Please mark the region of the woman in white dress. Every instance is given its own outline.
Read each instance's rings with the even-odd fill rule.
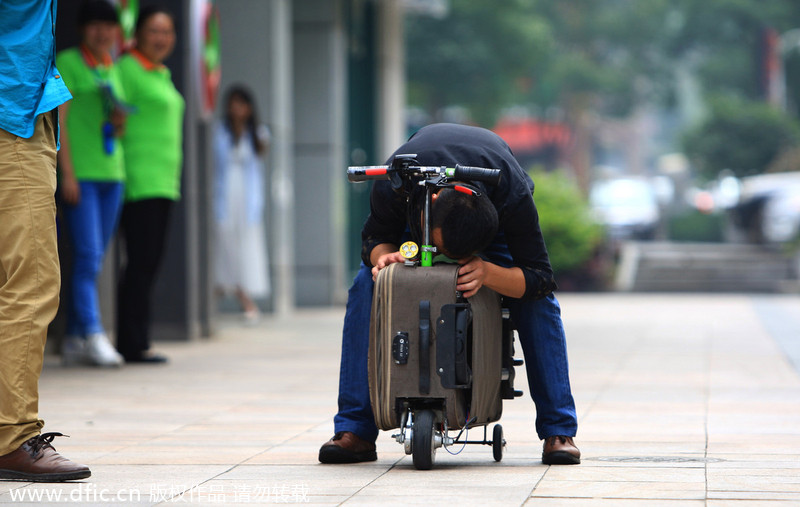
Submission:
[[[216,126],[214,136],[215,168],[214,207],[216,228],[215,245],[215,272],[217,289],[223,293],[233,293],[237,298],[248,321],[256,321],[260,315],[259,309],[254,299],[269,297],[270,285],[267,256],[264,204],[265,180],[263,158],[269,149],[270,135],[268,128],[258,123],[255,104],[250,92],[244,86],[234,85],[227,92],[224,104],[224,120]]]

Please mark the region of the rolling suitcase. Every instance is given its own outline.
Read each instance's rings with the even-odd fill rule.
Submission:
[[[384,431],[401,427],[404,412],[410,409],[430,408],[437,412],[437,422],[447,428],[459,428],[485,425],[498,420],[502,412],[501,384],[503,374],[502,347],[503,321],[500,296],[486,287],[468,300],[458,300],[455,287],[459,265],[439,264],[424,268],[395,263],[380,271],[375,285],[370,330],[370,343],[368,363],[371,400],[377,426]]]

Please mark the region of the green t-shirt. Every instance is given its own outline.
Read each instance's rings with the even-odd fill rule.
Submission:
[[[67,115],[63,134],[69,142],[71,160],[74,167],[75,177],[80,181],[120,181],[124,180],[123,156],[121,143],[114,137],[112,153],[105,153],[102,130],[111,109],[111,99],[100,90],[99,82],[108,83],[115,96],[122,101],[126,98],[116,66],[97,65],[94,69],[89,67],[83,57],[79,48],[75,47],[60,52],[56,58],[56,64],[65,83],[73,96]]]
[[[117,64],[125,91],[127,102],[137,109],[128,116],[122,142],[124,149],[126,184],[125,198],[128,202],[152,198],[165,198],[176,200],[180,199],[180,184],[182,161],[182,137],[184,100],[173,84],[170,71],[164,66],[147,69],[133,54],[127,53],[119,59]]]

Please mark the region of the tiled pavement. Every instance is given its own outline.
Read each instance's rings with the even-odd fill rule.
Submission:
[[[59,485],[0,482],[0,504],[65,504],[223,505],[288,503],[364,505],[657,506],[666,505],[709,506],[800,505],[800,376],[793,363],[800,338],[800,297],[728,295],[564,294],[560,296],[568,335],[572,383],[581,422],[577,441],[584,455],[581,466],[547,467],[540,463],[541,444],[532,430],[534,411],[520,367],[518,379],[527,396],[505,404],[502,422],[508,444],[503,461],[494,463],[489,447],[469,446],[455,457],[439,449],[433,471],[417,471],[387,432],[379,436],[377,463],[330,466],[317,463],[317,448],[332,435],[336,401],[342,308],[299,311],[293,319],[268,318],[252,329],[227,321],[216,338],[192,343],[161,343],[158,348],[173,359],[168,366],[127,366],[119,370],[61,368],[56,358],[50,356],[41,380],[41,414],[48,430],[72,435],[54,442],[62,454],[91,466],[94,475],[85,482]]]

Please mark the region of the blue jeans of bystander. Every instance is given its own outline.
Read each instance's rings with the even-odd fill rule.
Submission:
[[[68,290],[67,334],[81,336],[104,332],[100,313],[96,281],[102,268],[104,255],[108,244],[117,227],[122,201],[123,183],[114,181],[108,182],[80,181],[81,199],[77,205],[65,205],[63,211],[70,239],[72,257],[71,270],[71,278]]]

